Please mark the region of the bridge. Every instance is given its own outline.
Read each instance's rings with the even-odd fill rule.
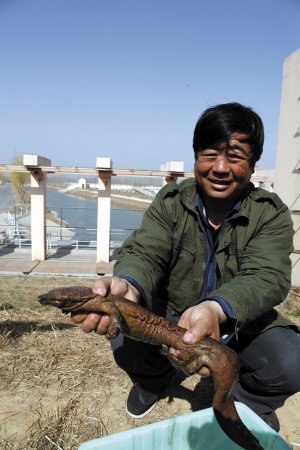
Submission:
[[[15,172],[30,172],[31,186],[31,256],[33,261],[44,261],[47,257],[46,216],[46,186],[48,173],[80,174],[95,175],[98,177],[98,181],[97,188],[98,192],[97,203],[97,233],[96,246],[97,250],[96,254],[97,262],[109,262],[110,258],[110,223],[111,201],[111,185],[112,177],[116,176],[163,177],[164,183],[175,182],[180,178],[190,178],[194,176],[194,172],[185,172],[182,170],[183,166],[180,161],[170,161],[163,166],[168,170],[113,169],[111,159],[107,157],[96,157],[96,166],[93,168],[51,166],[51,161],[43,156],[27,154],[23,154],[23,165],[0,164],[0,171]],[[274,178],[265,176],[258,176],[254,174],[252,181],[257,185],[261,184],[266,185],[272,188]]]

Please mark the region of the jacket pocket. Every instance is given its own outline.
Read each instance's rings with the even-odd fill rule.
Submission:
[[[167,287],[169,300],[177,312],[180,313],[193,304],[196,304],[199,296],[201,284],[200,284],[203,280],[203,273],[204,267],[197,267],[197,263],[199,256],[199,252],[197,251],[196,244],[194,241],[187,239],[183,239],[174,245],[173,252],[173,257],[168,278]],[[199,259],[203,262],[203,257]]]
[[[231,280],[241,269],[241,265],[244,251],[241,249],[236,248],[235,246],[229,245],[226,250],[224,257],[225,257],[224,277],[224,282],[227,282]]]

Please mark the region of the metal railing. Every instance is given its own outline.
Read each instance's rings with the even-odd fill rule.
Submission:
[[[81,249],[96,249],[97,245],[96,239],[84,239],[78,238],[75,228],[62,228],[58,227],[50,233],[47,233],[46,242],[46,247],[48,252],[51,252],[60,248],[65,249],[70,249],[78,251]],[[0,231],[0,248],[9,247],[18,249],[27,248],[31,248],[31,232],[29,228],[25,236],[19,233],[14,234],[13,230],[10,230],[11,226],[7,225],[8,233],[4,230]],[[110,248],[111,251],[115,250],[121,247],[126,238],[130,235],[134,228],[128,228],[126,229],[111,229]],[[66,231],[69,231],[73,233],[72,235],[63,237]],[[91,228],[85,230],[96,234],[97,229],[89,229]]]
[[[95,221],[96,226],[96,209],[89,207],[85,208],[79,207],[58,207],[52,206],[48,209],[46,229],[46,247],[48,252],[54,251],[60,248],[70,248],[76,250],[85,249],[95,249],[97,246],[97,231],[96,227],[75,226],[68,226],[69,221],[73,222],[72,225],[77,222],[82,223],[82,216],[89,216],[90,220]],[[3,239],[0,234],[0,248],[7,247],[18,249],[27,248],[31,248],[31,223],[30,218],[31,210],[30,205],[20,205],[9,209],[2,217],[0,225],[0,232],[3,232]],[[114,226],[110,229],[110,250],[113,251],[120,248],[125,239],[140,225],[141,216],[130,215],[142,212],[140,210],[119,208],[112,208],[112,221],[116,224],[123,223],[123,217],[121,213],[125,213],[127,217],[123,228]]]

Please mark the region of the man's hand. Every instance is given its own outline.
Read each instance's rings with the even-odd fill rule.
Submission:
[[[120,297],[123,297],[136,303],[139,303],[140,295],[137,289],[126,280],[116,277],[103,277],[95,282],[92,288],[95,293],[105,297],[110,294]],[[72,316],[72,322],[76,324],[80,324],[83,331],[87,333],[94,331],[98,334],[101,335],[105,334],[109,325],[111,320],[109,316],[92,313],[88,314],[78,314],[74,313]]]
[[[220,338],[220,324],[225,322],[227,318],[221,306],[216,301],[205,301],[197,305],[189,308],[181,315],[178,325],[188,330],[185,332],[183,339],[187,344],[193,344],[198,342],[205,337],[211,337],[217,340]],[[203,376],[207,376],[211,373],[205,366],[198,372]],[[178,355],[180,351],[171,348],[170,353],[174,355]]]

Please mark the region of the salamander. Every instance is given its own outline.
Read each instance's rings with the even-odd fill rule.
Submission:
[[[188,375],[195,373],[203,366],[209,367],[214,379],[215,389],[212,405],[215,416],[222,430],[236,443],[246,450],[264,450],[258,440],[243,423],[239,416],[234,403],[233,389],[239,375],[239,362],[237,354],[231,349],[218,341],[209,337],[204,338],[195,344],[188,344],[184,342],[183,337],[185,329],[172,323],[164,318],[129,300],[110,295],[105,297],[96,294],[88,287],[74,286],[54,289],[38,297],[38,301],[44,305],[51,305],[59,308],[65,313],[97,313],[101,315],[107,315],[112,318],[106,334],[107,339],[115,337],[119,331],[129,338],[152,344],[160,344],[175,348],[180,351],[179,356],[167,355],[173,365],[180,368]]]

